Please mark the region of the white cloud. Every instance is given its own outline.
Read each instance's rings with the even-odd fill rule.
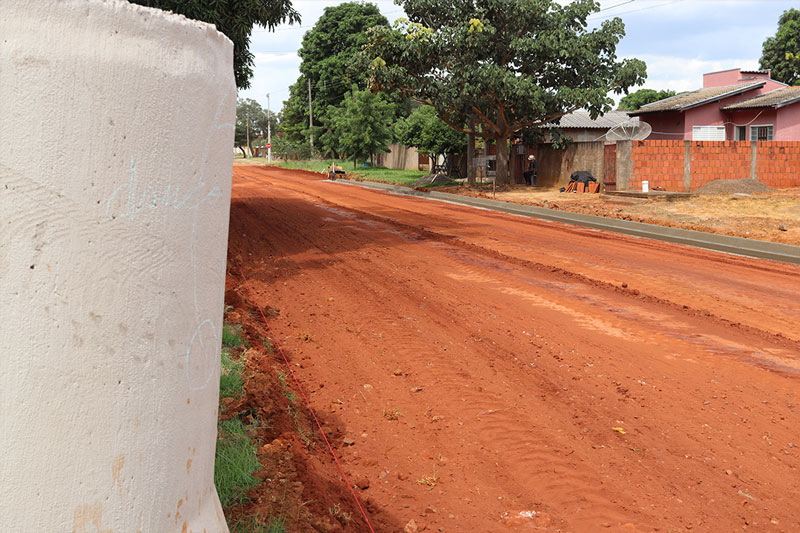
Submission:
[[[670,89],[679,92],[702,88],[703,82],[703,74],[736,68],[749,69],[758,69],[758,60],[737,58],[708,60],[702,59],[670,56],[644,55],[638,57],[646,62],[648,71],[648,77],[642,88],[649,88],[659,90]]]

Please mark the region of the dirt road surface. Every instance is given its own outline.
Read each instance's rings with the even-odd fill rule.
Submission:
[[[281,310],[270,322],[333,442],[347,476],[358,483],[375,531],[725,531],[800,531],[800,304],[800,268],[364,189],[303,172],[236,165],[231,212],[228,292],[245,308],[247,300]],[[362,518],[354,514],[346,530],[368,531]],[[239,276],[239,264],[250,285]]]

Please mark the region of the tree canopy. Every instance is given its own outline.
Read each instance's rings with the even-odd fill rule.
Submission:
[[[370,30],[368,46],[364,49],[364,59],[370,66],[372,89],[399,93],[434,108],[439,117],[455,129],[498,142],[497,183],[508,183],[508,141],[511,136],[527,128],[543,126],[574,110],[585,108],[594,116],[612,109],[613,101],[607,93],[621,93],[642,82],[646,74],[645,63],[636,59],[616,61],[616,46],[624,35],[624,25],[619,18],[605,20],[597,29],[588,30],[587,17],[599,9],[599,3],[591,0],[579,0],[563,6],[553,0],[522,2],[514,0],[399,0],[409,19],[399,19],[394,28],[378,27]],[[468,127],[470,115],[475,118],[475,127]]]
[[[419,106],[409,116],[398,121],[395,125],[395,137],[398,142],[407,146],[414,146],[418,152],[431,158],[431,171],[433,171],[438,156],[451,153],[462,153],[466,148],[466,135],[451,128],[436,115],[436,111],[430,106]]]
[[[244,147],[248,147],[252,154],[252,147],[255,140],[260,136],[266,137],[267,133],[267,125],[269,121],[272,132],[277,132],[278,123],[274,113],[268,114],[266,110],[262,108],[258,102],[252,99],[244,99],[240,98],[237,100],[236,113],[236,124],[234,138],[234,143],[242,152],[245,155]]]
[[[677,92],[670,90],[664,90],[658,91],[651,89],[641,89],[625,96],[619,101],[618,110],[633,111],[637,110],[643,106],[669,97],[675,96]]]
[[[292,7],[291,0],[129,0],[133,3],[175,12],[190,18],[213,24],[234,43],[234,71],[237,88],[248,89],[253,72],[254,57],[249,48],[252,29],[255,24],[272,30],[280,23],[300,23],[300,14]]]
[[[314,124],[321,126],[314,136],[321,140],[320,134],[330,127],[330,120],[327,113],[329,106],[338,106],[353,84],[361,88],[367,88],[367,78],[364,72],[355,68],[351,64],[353,58],[367,42],[367,29],[376,25],[388,26],[388,21],[374,4],[354,2],[349,2],[327,8],[312,29],[304,35],[301,48],[298,53],[302,60],[300,67],[301,75],[291,87],[289,99],[284,102],[283,119],[285,132],[292,141],[301,141],[308,135],[308,80],[312,89]],[[331,147],[322,145],[322,152]]]
[[[771,69],[771,77],[776,80],[791,85],[800,85],[800,10],[790,9],[783,13],[779,19],[778,29],[775,36],[767,38],[764,42],[760,62],[761,69]]]
[[[392,126],[395,116],[395,106],[386,100],[382,94],[376,94],[366,90],[360,90],[354,85],[345,96],[341,106],[334,109],[328,109],[331,120],[332,141],[335,151],[341,154],[345,154],[354,161],[354,168],[358,160],[364,161],[378,153],[388,152],[388,144],[392,138]]]

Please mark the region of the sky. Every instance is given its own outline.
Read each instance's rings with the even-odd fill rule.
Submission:
[[[597,25],[607,18],[618,16],[625,22],[626,34],[616,49],[620,58],[638,58],[646,61],[648,74],[645,85],[634,88],[671,89],[679,92],[702,88],[702,74],[739,67],[746,69],[758,69],[763,41],[776,33],[780,16],[785,10],[798,7],[798,1],[774,0],[602,0],[601,11],[589,17],[589,25]],[[338,5],[343,1],[307,0],[293,0],[293,5],[303,18],[300,25],[281,25],[271,32],[261,28],[253,28],[251,50],[255,56],[255,67],[250,89],[240,91],[239,97],[255,99],[265,108],[270,93],[270,110],[278,112],[289,95],[289,86],[298,79],[300,59],[296,52],[301,46],[303,34],[312,28],[327,6]],[[391,0],[371,0],[391,23],[404,15],[403,9]]]

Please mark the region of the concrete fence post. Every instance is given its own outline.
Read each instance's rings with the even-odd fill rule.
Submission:
[[[226,532],[227,528],[213,483],[222,318],[236,90],[232,70],[232,43],[212,26],[118,0],[0,1],[0,352],[0,532]]]
[[[633,166],[632,159],[632,141],[617,141],[616,152],[616,178],[617,190],[624,191],[629,189],[630,180]]]
[[[751,155],[750,178],[754,180],[758,180],[757,169],[758,156],[757,145],[757,141],[751,141]]]
[[[691,150],[691,141],[685,140],[684,143],[684,168],[683,183],[685,192],[691,192],[691,157],[692,159]]]

